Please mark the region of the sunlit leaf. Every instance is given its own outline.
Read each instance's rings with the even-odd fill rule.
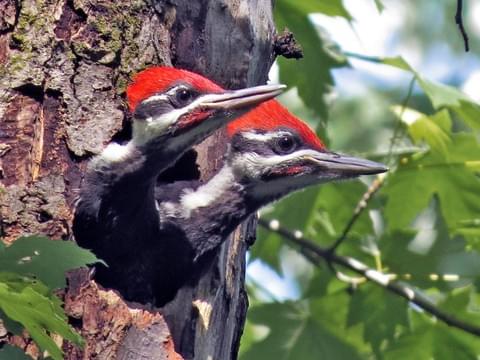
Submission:
[[[94,254],[87,250],[79,247],[75,243],[67,241],[53,241],[45,237],[39,236],[29,236],[17,239],[12,245],[0,250],[0,271],[13,272],[23,275],[36,277],[52,289],[65,287],[65,272],[69,270],[85,266],[99,261]]]
[[[413,72],[412,68],[402,57],[398,56],[394,57],[378,58],[378,61],[373,61],[377,62],[392,66],[406,71],[410,71]],[[363,58],[366,59],[368,58]]]
[[[452,108],[462,120],[470,127],[475,130],[480,130],[480,105],[467,101],[463,100],[459,100],[459,105]]]
[[[358,56],[352,54],[353,56],[364,60],[396,67],[402,70],[408,71],[415,75],[417,82],[430,100],[434,108],[438,110],[443,107],[458,108],[465,106],[469,110],[464,110],[464,112],[470,112],[470,118],[472,110],[478,110],[478,105],[463,92],[454,87],[431,80],[427,79],[414,69],[401,56],[393,57],[385,57],[387,58]],[[478,120],[474,119],[472,122],[478,125]]]
[[[20,292],[15,291],[4,283],[0,283],[0,307],[6,316],[23,325],[33,339],[43,351],[47,350],[54,359],[59,360],[63,358],[61,349],[59,349],[47,332],[58,334],[67,339],[77,344],[82,344],[82,339],[69,325],[61,307],[50,299],[40,294],[30,287],[26,287]]]
[[[435,109],[438,109],[445,106],[459,106],[461,101],[471,101],[464,93],[453,87],[434,81],[426,79],[417,74],[417,80],[424,91],[431,101]]]
[[[480,181],[477,174],[480,168],[480,146],[474,135],[465,133],[455,133],[450,136],[451,141],[441,143],[442,152],[433,147],[426,154],[417,154],[401,158],[395,175],[390,177],[382,192],[388,196],[388,200],[385,210],[385,215],[391,229],[400,229],[408,227],[417,214],[426,208],[433,196],[437,195],[440,199],[441,211],[452,233],[461,232],[465,224],[470,221],[474,224],[480,213]]]
[[[450,136],[451,124],[451,119],[447,110],[443,110],[431,116],[423,116],[409,125],[408,131],[414,143],[418,144],[421,142],[426,142],[432,150],[441,154],[446,158],[448,155],[448,147],[451,142]]]

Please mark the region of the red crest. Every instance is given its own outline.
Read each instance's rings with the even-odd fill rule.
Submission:
[[[188,83],[195,89],[206,92],[220,92],[224,89],[210,80],[198,74],[186,70],[178,69],[171,67],[152,67],[138,73],[133,79],[133,82],[127,87],[127,98],[130,110],[133,111],[140,102],[157,93],[160,93],[166,90],[176,82],[181,81]]]
[[[325,146],[312,129],[305,123],[292,114],[276,100],[270,100],[262,103],[252,110],[236,120],[230,123],[227,127],[227,132],[230,137],[239,132],[253,130],[268,131],[277,129],[282,127],[295,129],[299,134],[305,143],[316,149],[325,149]]]

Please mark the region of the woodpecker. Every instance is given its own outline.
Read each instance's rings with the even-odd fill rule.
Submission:
[[[168,301],[178,288],[187,284],[193,285],[209,265],[223,242],[238,225],[261,207],[279,199],[288,194],[306,187],[326,182],[385,172],[387,168],[382,164],[329,151],[312,130],[303,122],[290,113],[275,100],[270,100],[259,105],[253,110],[227,125],[229,144],[223,166],[213,178],[203,184],[198,181],[173,183],[156,187],[155,192],[160,227],[156,257],[162,260],[153,271],[155,297],[160,304]]]
[[[113,143],[107,146],[103,152],[89,163],[81,189],[75,212],[73,227],[74,236],[79,245],[92,250],[111,267],[98,267],[96,277],[101,284],[125,290],[128,299],[147,299],[152,290],[144,287],[145,281],[141,279],[143,263],[133,270],[127,266],[131,258],[142,259],[140,254],[160,240],[159,234],[160,220],[154,196],[154,190],[157,176],[171,165],[192,146],[198,144],[210,134],[263,101],[273,98],[282,91],[284,85],[266,85],[232,91],[224,89],[203,76],[184,70],[167,67],[153,67],[139,73],[127,89],[127,97],[130,110],[133,116],[132,139],[125,145]]]

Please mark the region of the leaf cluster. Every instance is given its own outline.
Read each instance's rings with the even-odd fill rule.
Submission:
[[[38,346],[42,352],[46,352],[51,358],[58,360],[63,358],[63,353],[52,337],[55,334],[79,346],[83,346],[83,341],[79,334],[72,329],[63,310],[61,300],[55,295],[54,290],[65,287],[65,272],[80,267],[97,262],[97,258],[89,251],[79,247],[72,242],[54,241],[42,236],[29,236],[17,239],[13,244],[7,247],[0,242],[0,317],[7,330],[16,335],[22,335],[25,329]],[[0,359],[20,359],[29,358],[20,350],[7,345],[0,350]]]
[[[480,281],[480,146],[479,142],[480,118],[480,105],[452,86],[430,80],[410,66],[402,57],[381,58],[361,57],[365,61],[396,68],[410,74],[415,84],[414,93],[407,96],[406,101],[391,105],[390,150],[370,156],[376,160],[388,163],[391,168],[381,189],[358,219],[337,252],[355,258],[382,272],[410,285],[437,307],[466,322],[480,327],[478,298]],[[252,304],[242,350],[241,359],[351,359],[453,359],[475,359],[480,352],[480,340],[462,330],[451,328],[401,298],[342,269],[333,269],[327,265],[312,268],[312,275],[298,283],[300,293],[297,300],[283,301],[265,301],[261,294],[266,290],[257,282],[249,282]],[[288,26],[304,49],[306,59],[297,61],[280,59],[280,81],[298,90],[298,95],[308,109],[318,115],[319,134],[325,139],[329,108],[328,99],[333,86],[332,69],[349,66],[348,59],[353,54],[343,54],[311,20],[311,12],[343,17],[347,22],[353,19],[341,1],[302,1],[278,0],[276,12],[278,29]],[[283,227],[300,230],[305,237],[317,241],[320,246],[327,247],[340,237],[363,195],[371,184],[366,179],[356,181],[328,184],[296,194],[263,211],[262,217],[279,220]],[[256,243],[251,252],[250,261],[260,260],[284,277],[286,269],[304,268],[305,259],[301,255],[285,260],[287,245],[278,234],[261,229]],[[416,107],[410,104],[412,96],[421,97],[428,106]],[[355,281],[339,280],[334,274],[338,270]],[[383,8],[382,1],[374,1],[380,12]]]

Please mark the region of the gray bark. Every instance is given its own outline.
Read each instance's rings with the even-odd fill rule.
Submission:
[[[172,65],[204,74],[229,89],[264,83],[273,58],[273,37],[272,2],[263,0],[159,0],[151,2],[140,0],[119,2],[112,0],[0,0],[0,169],[3,191],[1,197],[3,238],[9,243],[22,234],[41,233],[57,239],[71,239],[71,225],[74,202],[88,158],[99,152],[113,137],[122,138],[127,132],[128,115],[123,98],[126,84],[133,73],[153,64]],[[88,271],[78,271],[69,277],[70,286],[65,295],[66,310],[88,343],[83,351],[68,344],[63,345],[67,359],[232,359],[236,357],[248,302],[244,286],[246,240],[254,237],[255,224],[253,219],[250,226],[241,226],[223,246],[216,264],[194,289],[184,288],[174,301],[162,309],[140,308],[138,304],[127,304],[116,293],[101,288],[89,278]],[[208,179],[220,166],[226,144],[224,134],[220,131],[198,147],[198,163],[203,179]]]

